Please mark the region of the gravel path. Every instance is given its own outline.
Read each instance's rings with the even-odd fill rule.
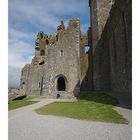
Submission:
[[[130,140],[132,139],[131,124],[131,111],[127,109],[119,108],[115,108],[124,115],[130,122],[128,125],[117,124],[109,123],[103,123],[99,122],[87,121],[72,119],[64,117],[59,117],[48,115],[48,116],[36,114],[34,111],[34,109],[38,108],[43,105],[51,103],[55,101],[57,101],[53,99],[41,99],[40,102],[35,104],[24,107],[11,111],[9,111],[9,140]]]

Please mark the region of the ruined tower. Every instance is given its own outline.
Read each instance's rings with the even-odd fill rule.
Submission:
[[[35,55],[33,59],[32,60],[31,64],[27,64],[22,70],[21,79],[20,89],[25,91],[24,92],[28,95],[41,95],[49,97],[55,97],[56,90],[57,91],[61,91],[61,97],[66,98],[71,98],[78,95],[80,88],[80,54],[79,50],[80,44],[80,23],[79,19],[73,19],[69,21],[68,26],[66,29],[64,25],[62,20],[61,23],[57,28],[57,32],[53,35],[48,35],[43,32],[39,32],[37,36],[37,38],[35,42]]]

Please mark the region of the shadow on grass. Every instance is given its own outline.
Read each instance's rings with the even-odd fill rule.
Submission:
[[[115,106],[119,104],[119,101],[115,98],[105,93],[101,92],[94,92],[88,91],[86,92],[81,92],[80,96],[77,98],[80,100],[84,100],[93,101],[99,103],[110,105],[111,105]]]
[[[21,100],[27,97],[25,96],[27,95],[22,95],[24,96],[20,96],[14,99],[13,101],[16,100]]]
[[[36,112],[43,115],[50,115],[63,116],[71,118],[79,119],[84,120],[90,120],[95,121],[106,122],[117,123],[128,124],[128,121],[120,114],[115,110],[114,111],[113,106],[118,104],[119,103],[118,100],[104,93],[94,92],[82,92],[77,102],[55,102],[51,104],[43,106],[43,107],[36,109]]]
[[[35,98],[33,97],[20,96],[19,98],[16,98],[16,100],[13,100],[8,103],[8,110],[10,111],[11,110],[25,106],[30,105],[34,103],[37,103],[39,101],[31,101],[31,99]]]
[[[124,108],[129,109],[131,110],[132,108],[132,97],[130,97],[127,95],[123,95],[118,93],[114,94],[108,92],[100,91],[83,91],[79,94],[81,95],[77,98],[80,100],[85,100],[92,101],[100,103],[105,104],[116,106]]]

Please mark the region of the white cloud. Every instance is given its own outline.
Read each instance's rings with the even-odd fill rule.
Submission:
[[[55,29],[58,24],[60,20],[60,17],[64,19],[63,15],[73,15],[73,17],[77,16],[82,17],[82,15],[84,15],[88,5],[88,0],[39,0],[41,1],[36,0],[32,0],[28,1],[28,0],[21,1],[17,0],[12,0],[14,1],[9,1],[9,11],[11,11],[13,12],[8,14],[11,16],[9,17],[14,18],[19,21],[25,21],[29,22],[35,26],[40,26],[51,27]]]
[[[22,32],[13,28],[9,28],[9,39],[14,39],[18,40],[19,39],[24,39],[22,38],[26,39],[30,37],[29,36],[31,35],[31,33],[27,33],[22,31]]]
[[[8,45],[9,43],[8,56],[8,86],[10,87],[14,87],[19,86],[21,70],[23,68],[26,63],[30,63],[34,52],[34,46],[31,46],[31,44],[25,41],[25,40],[29,38],[29,36],[34,36],[29,33],[23,32],[22,32],[18,30],[11,28],[9,28],[9,38]]]
[[[9,31],[9,40],[8,45],[9,43],[8,58],[8,65],[12,67],[16,67],[20,68],[24,66],[26,63],[30,63],[28,57],[33,55],[34,51],[34,46],[30,46],[32,45],[24,40],[28,38],[29,38],[29,33],[22,32],[15,29],[10,28]]]

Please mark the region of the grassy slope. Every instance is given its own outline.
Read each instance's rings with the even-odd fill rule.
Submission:
[[[102,93],[94,94],[88,93],[85,95],[81,96],[79,100],[76,102],[56,102],[45,106],[36,110],[37,113],[45,115],[51,115],[64,116],[72,118],[87,120],[99,121],[108,122],[119,123],[123,123],[127,124],[128,122],[123,116],[117,113],[118,112],[113,109],[113,106],[118,104],[118,101],[114,98],[108,95]]]
[[[29,105],[37,102],[38,101],[31,101],[31,99],[35,98],[33,97],[24,97],[26,98],[14,100],[9,102],[8,106],[8,110],[12,110],[20,107]]]

